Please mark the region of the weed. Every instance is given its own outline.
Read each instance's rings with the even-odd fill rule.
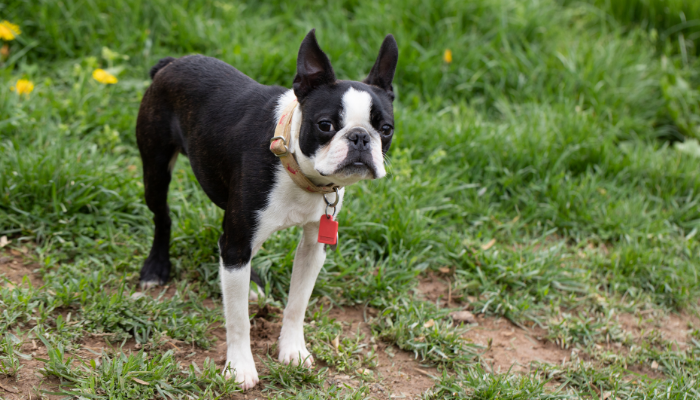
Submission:
[[[264,365],[269,369],[269,373],[262,378],[271,383],[266,389],[275,391],[282,390],[293,394],[302,390],[307,386],[319,388],[325,380],[325,376],[327,372],[327,368],[316,370],[305,367],[292,364],[285,365],[277,362],[268,355],[263,361]]]
[[[376,367],[376,356],[373,350],[365,342],[365,335],[360,332],[359,326],[353,337],[349,337],[343,334],[343,327],[341,323],[329,317],[321,311],[316,312],[306,330],[305,335],[308,341],[312,344],[311,351],[317,359],[321,360],[338,372],[349,372],[354,373],[360,369]]]
[[[167,398],[188,398],[189,394],[207,395],[216,398],[235,392],[239,388],[231,381],[226,381],[210,360],[206,360],[202,370],[192,365],[187,369],[174,359],[172,351],[150,356],[142,350],[128,355],[122,352],[111,356],[103,352],[98,358],[87,361],[79,360],[67,355],[61,344],[54,346],[40,335],[39,337],[48,349],[48,359],[42,373],[48,376],[55,376],[61,379],[61,391],[54,394],[104,399],[139,399],[160,396]]]
[[[424,400],[440,399],[462,399],[466,398],[483,399],[511,399],[515,400],[536,399],[549,400],[570,398],[566,394],[552,393],[545,389],[546,380],[524,376],[510,375],[494,375],[483,370],[479,365],[464,371],[451,375],[444,370],[440,380],[437,385],[422,396]]]
[[[619,342],[623,340],[623,331],[613,318],[611,314],[606,315],[595,311],[582,311],[574,315],[565,313],[552,317],[548,323],[548,333],[549,339],[553,341],[562,348],[568,349],[571,345],[579,343],[584,344],[588,344],[602,342]]]
[[[479,347],[465,341],[461,336],[466,328],[453,326],[452,322],[446,318],[448,310],[439,310],[430,303],[416,301],[403,298],[397,298],[392,300],[372,322],[372,328],[380,338],[396,344],[399,348],[413,352],[416,357],[420,356],[421,360],[425,360],[454,368],[462,367],[474,361],[479,351]]]
[[[2,351],[3,355],[0,355],[0,374],[10,377],[18,377],[19,370],[22,368],[18,357],[26,358],[27,356],[19,352],[18,350],[21,345],[21,340],[11,333],[7,332],[0,342],[0,348]]]

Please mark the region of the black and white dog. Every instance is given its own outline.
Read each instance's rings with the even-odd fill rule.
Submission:
[[[311,365],[313,361],[305,345],[303,326],[305,311],[318,274],[325,260],[324,244],[318,242],[320,219],[326,215],[327,204],[323,194],[311,192],[292,179],[293,170],[286,168],[271,150],[270,142],[287,109],[290,136],[285,144],[305,179],[320,187],[341,188],[327,197],[338,196],[337,211],[341,208],[344,187],[363,179],[377,179],[385,176],[384,155],[390,146],[394,130],[392,82],[398,59],[398,48],[393,36],[388,35],[381,46],[378,57],[367,78],[362,82],[337,80],[329,60],[318,44],[313,29],[300,44],[293,89],[262,85],[222,61],[202,56],[162,59],[150,71],[153,82],[144,95],[137,120],[136,134],[143,165],[146,204],[154,214],[155,232],[152,248],[141,271],[141,284],[146,287],[166,283],[170,274],[169,248],[171,224],[167,196],[172,170],[179,153],[188,157],[195,175],[208,197],[224,211],[223,233],[219,240],[221,280],[227,336],[227,365],[245,390],[251,388],[259,381],[250,345],[250,325],[247,305],[251,280],[261,283],[251,268],[251,259],[272,233],[293,226],[303,226],[303,235],[296,251],[288,300],[279,341],[279,362]]]

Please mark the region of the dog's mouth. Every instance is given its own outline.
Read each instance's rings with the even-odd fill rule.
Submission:
[[[346,177],[357,176],[364,178],[370,177],[373,179],[378,175],[373,162],[361,159],[349,160],[347,159],[338,166],[333,173],[333,175],[338,175]]]
[[[321,176],[337,176],[342,178],[357,177],[361,179],[369,177],[373,179],[378,175],[373,163],[357,160],[353,161],[347,159],[337,166],[332,173],[326,173],[318,171]]]

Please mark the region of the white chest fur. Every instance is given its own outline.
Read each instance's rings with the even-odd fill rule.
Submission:
[[[321,216],[325,214],[326,204],[322,194],[314,193],[309,193],[302,189],[294,183],[280,164],[276,172],[276,181],[269,195],[268,206],[258,213],[258,225],[253,241],[253,254],[257,253],[264,242],[275,232],[294,226],[303,226],[309,224],[318,224]],[[340,198],[336,208],[336,214],[341,210],[344,193],[344,187],[339,192]],[[335,199],[335,194],[328,194],[327,197],[332,203]],[[333,208],[329,208],[329,213],[333,212]]]
[[[321,216],[325,214],[326,202],[321,194],[307,192],[295,184],[284,169],[280,162],[276,168],[275,184],[269,194],[267,207],[258,212],[258,225],[254,236],[252,246],[254,256],[265,241],[275,232],[294,226],[303,226],[309,224],[318,224]],[[298,143],[298,137],[301,120],[301,113],[298,106],[292,120],[292,127],[290,149],[293,153],[299,154]],[[278,121],[283,111],[289,103],[296,99],[292,90],[288,90],[279,98],[275,116]],[[340,199],[336,207],[336,214],[341,210],[344,188],[339,190]],[[332,203],[335,199],[335,194],[328,194],[327,197]],[[329,208],[329,213],[333,212],[333,208]]]

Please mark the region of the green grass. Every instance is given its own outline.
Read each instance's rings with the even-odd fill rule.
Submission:
[[[385,340],[413,353],[423,362],[439,367],[442,376],[424,398],[598,398],[602,389],[629,398],[683,398],[700,376],[697,342],[682,353],[658,342],[631,343],[616,323],[615,314],[653,308],[670,312],[698,312],[699,285],[700,172],[700,67],[697,48],[700,11],[694,1],[589,1],[527,0],[282,2],[213,3],[197,0],[175,4],[163,0],[8,1],[0,6],[0,18],[19,24],[23,33],[9,44],[10,55],[0,66],[0,234],[36,249],[45,287],[0,285],[0,331],[3,348],[15,348],[12,337],[43,337],[52,348],[45,372],[65,378],[65,390],[90,392],[109,397],[110,390],[149,397],[156,388],[128,381],[129,371],[148,371],[147,380],[176,397],[226,394],[236,389],[218,378],[213,364],[183,374],[163,351],[106,355],[100,367],[72,364],[63,360],[83,334],[99,333],[116,342],[129,338],[154,348],[166,336],[207,348],[214,340],[207,329],[221,319],[220,310],[206,308],[205,299],[219,297],[216,244],[222,213],[203,195],[184,157],[177,164],[170,193],[173,227],[172,255],[177,293],[173,298],[132,298],[152,234],[151,214],[144,205],[140,162],[133,132],[139,101],[149,83],[147,71],[160,57],[198,53],[218,57],[263,83],[290,86],[300,39],[313,26],[339,77],[358,80],[368,73],[384,34],[394,33],[401,51],[395,83],[397,133],[390,155],[390,176],[350,187],[340,219],[340,247],[328,257],[311,301],[324,296],[337,305],[368,304],[380,312],[369,320],[374,340]],[[503,316],[520,325],[544,327],[551,341],[588,353],[591,362],[542,367],[524,376],[482,370],[479,349],[462,340],[446,308],[414,298],[411,290],[423,272],[449,266],[452,297],[472,300],[471,311]],[[311,333],[313,353],[334,372],[372,367],[372,358],[362,344],[313,306],[307,318],[322,327]],[[269,363],[271,373],[264,382],[270,396],[306,398],[365,398],[370,387],[323,389],[327,378]],[[284,305],[299,229],[275,234],[253,262],[275,300]],[[648,366],[652,359],[662,366],[663,376],[631,383],[627,366]],[[97,67],[108,68],[120,78],[116,85],[102,86],[90,77]],[[594,345],[613,340],[631,351],[624,357],[599,351]],[[36,89],[27,97],[9,90],[22,77],[33,81]],[[19,374],[12,351],[0,357],[4,375]],[[441,56],[450,48],[454,60],[448,65]],[[341,352],[331,343],[338,336]]]
[[[440,310],[432,304],[426,302],[420,303],[403,298],[393,299],[390,304],[386,304],[384,309],[371,324],[378,337],[390,343],[394,343],[401,349],[413,352],[421,361],[448,367],[454,369],[470,364],[475,360],[480,348],[463,340],[460,335],[466,330],[463,326],[457,326],[446,318],[449,310]]]
[[[19,352],[19,345],[22,341],[11,333],[6,333],[0,342],[0,349],[2,349],[3,354],[0,358],[0,374],[10,377],[15,377],[22,368],[23,367],[20,363],[19,358],[27,356]]]
[[[674,41],[679,40],[677,51],[697,55],[698,50],[697,46],[700,42],[700,3],[684,0],[584,0],[600,8],[624,24],[631,24],[654,30],[653,36],[658,37],[660,45],[667,45],[669,39]],[[563,0],[564,4],[573,2],[568,0]]]
[[[333,367],[335,371],[353,374],[360,370],[366,370],[376,367],[376,355],[374,350],[370,348],[364,343],[365,335],[358,330],[353,338],[343,335],[343,324],[325,315],[322,309],[313,314],[312,321],[305,332],[308,342],[312,344],[310,351],[320,360]]]
[[[202,371],[193,363],[184,372],[180,370],[181,364],[175,360],[171,350],[150,357],[143,351],[128,355],[123,353],[112,356],[104,353],[99,357],[99,363],[94,360],[87,362],[81,360],[77,365],[73,357],[68,356],[61,345],[54,346],[40,335],[39,337],[46,344],[48,351],[48,359],[44,360],[46,365],[42,372],[45,376],[54,376],[59,378],[66,388],[54,394],[100,399],[137,399],[161,397],[166,398],[182,397],[189,394],[195,394],[204,398],[217,398],[237,391],[236,385],[230,380],[225,380],[218,369],[207,359],[204,363]]]
[[[490,374],[478,366],[466,374],[461,374],[457,377],[443,374],[441,381],[434,388],[424,395],[424,400],[441,399],[462,399],[466,398],[481,399],[507,399],[512,400],[539,399],[561,399],[569,397],[562,394],[554,394],[548,393],[544,386],[546,380],[538,377],[532,378],[524,378],[516,376],[498,375]]]

